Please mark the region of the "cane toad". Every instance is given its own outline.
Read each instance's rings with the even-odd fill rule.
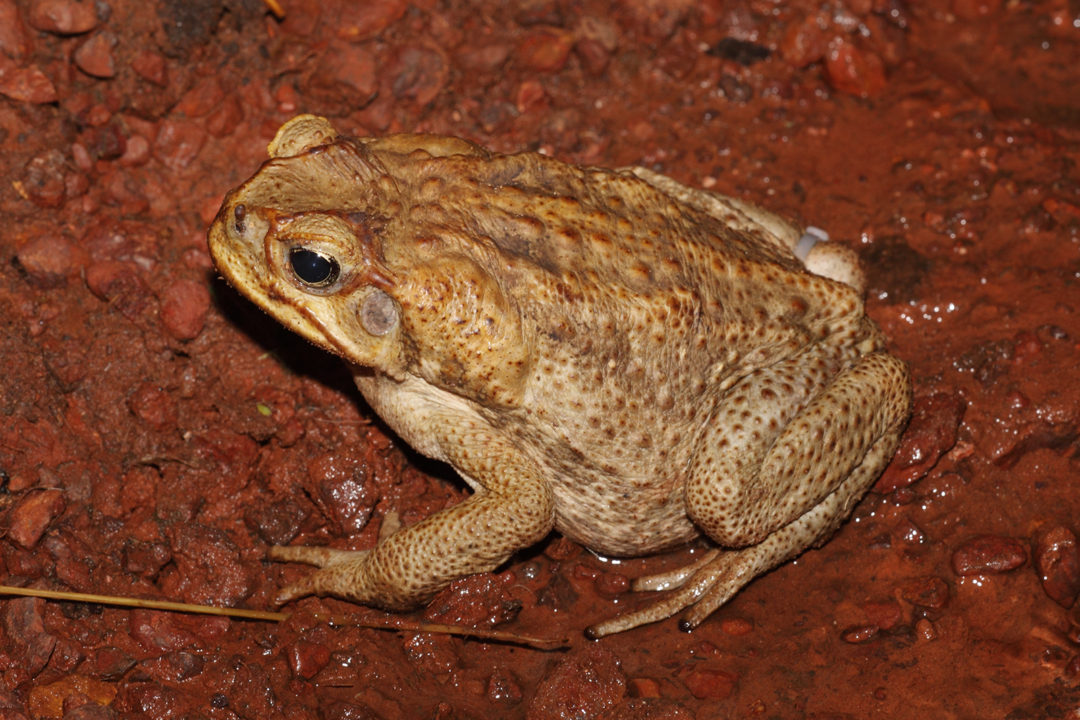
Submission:
[[[324,118],[300,115],[284,125],[269,147],[270,160],[248,181],[228,194],[208,236],[213,259],[226,280],[287,327],[346,360],[368,404],[415,450],[451,464],[475,493],[466,500],[380,540],[370,552],[275,546],[270,557],[322,567],[279,593],[280,603],[314,592],[391,609],[414,607],[460,576],[491,570],[555,530],[603,555],[628,556],[660,551],[705,534],[716,547],[683,571],[637,580],[636,589],[674,589],[650,605],[592,626],[590,635],[602,636],[683,612],[682,628],[694,627],[756,576],[829,537],[890,459],[910,409],[910,383],[905,365],[885,351],[881,333],[864,312],[859,268],[852,252],[807,235],[781,218],[738,200],[690,188],[643,168],[617,170],[577,167],[534,153],[499,155],[460,139],[427,135],[352,138],[340,136]]]

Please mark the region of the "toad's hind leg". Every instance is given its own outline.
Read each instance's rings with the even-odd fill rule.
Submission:
[[[753,432],[742,434],[717,426],[714,452],[701,451],[687,488],[687,506],[692,518],[713,540],[728,548],[685,577],[674,593],[640,610],[605,621],[589,629],[590,636],[597,637],[665,618],[689,608],[680,625],[686,630],[694,627],[754,578],[830,536],[887,463],[896,445],[910,406],[910,387],[904,363],[884,353],[872,353],[838,376],[786,423],[774,443],[758,443]],[[656,589],[657,583],[648,578],[635,584],[635,589]]]

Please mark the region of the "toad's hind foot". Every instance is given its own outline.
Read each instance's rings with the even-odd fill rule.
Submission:
[[[634,590],[657,590],[676,588],[671,594],[638,610],[615,617],[592,626],[586,630],[586,635],[594,639],[667,618],[686,610],[679,623],[680,629],[687,631],[692,630],[757,576],[794,557],[810,546],[829,537],[846,516],[855,492],[863,489],[878,470],[877,458],[871,458],[848,477],[837,491],[797,519],[768,536],[758,544],[739,549],[711,551],[687,567],[671,573],[642,578],[634,582]],[[887,438],[868,454],[872,456],[892,449]]]
[[[620,632],[670,617],[689,608],[680,621],[680,629],[691,630],[734,595],[751,580],[775,563],[773,553],[763,547],[768,541],[760,545],[733,551],[713,551],[686,568],[670,573],[642,578],[634,583],[634,590],[658,590],[676,588],[671,594],[640,609],[598,623],[586,629],[586,635],[593,639]]]

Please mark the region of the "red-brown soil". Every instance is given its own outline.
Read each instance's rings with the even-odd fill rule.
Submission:
[[[831,542],[755,582],[690,635],[669,621],[590,643],[581,628],[643,600],[626,591],[628,578],[680,563],[692,550],[614,564],[555,536],[515,558],[498,574],[463,579],[409,618],[572,639],[569,650],[552,652],[438,635],[364,629],[351,622],[382,615],[335,600],[305,599],[279,624],[26,598],[0,599],[0,718],[835,718],[1066,718],[1080,714],[1080,454],[1080,72],[1080,12],[1064,0],[971,0],[905,5],[901,0],[568,2],[281,0],[283,20],[258,1],[0,0],[0,579],[14,585],[266,609],[277,587],[309,569],[264,561],[269,543],[371,547],[388,513],[409,524],[465,496],[452,472],[415,456],[373,418],[339,363],[277,327],[214,276],[204,234],[225,192],[258,168],[274,130],[296,112],[324,113],[351,134],[422,131],[460,135],[500,150],[537,149],[577,163],[651,166],[691,185],[714,188],[819,226],[860,252],[871,279],[868,306],[915,377],[916,411],[894,463]]]

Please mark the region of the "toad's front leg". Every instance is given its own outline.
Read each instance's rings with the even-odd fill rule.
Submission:
[[[554,524],[554,499],[537,470],[505,441],[484,427],[457,428],[455,434],[461,449],[447,455],[450,462],[480,490],[462,503],[437,513],[380,541],[373,550],[354,552],[315,547],[274,547],[268,555],[273,559],[311,563],[321,568],[306,578],[282,589],[276,599],[279,604],[310,594],[329,595],[387,609],[407,609],[422,604],[455,579],[470,574],[494,570],[519,549],[534,544],[550,532]]]

